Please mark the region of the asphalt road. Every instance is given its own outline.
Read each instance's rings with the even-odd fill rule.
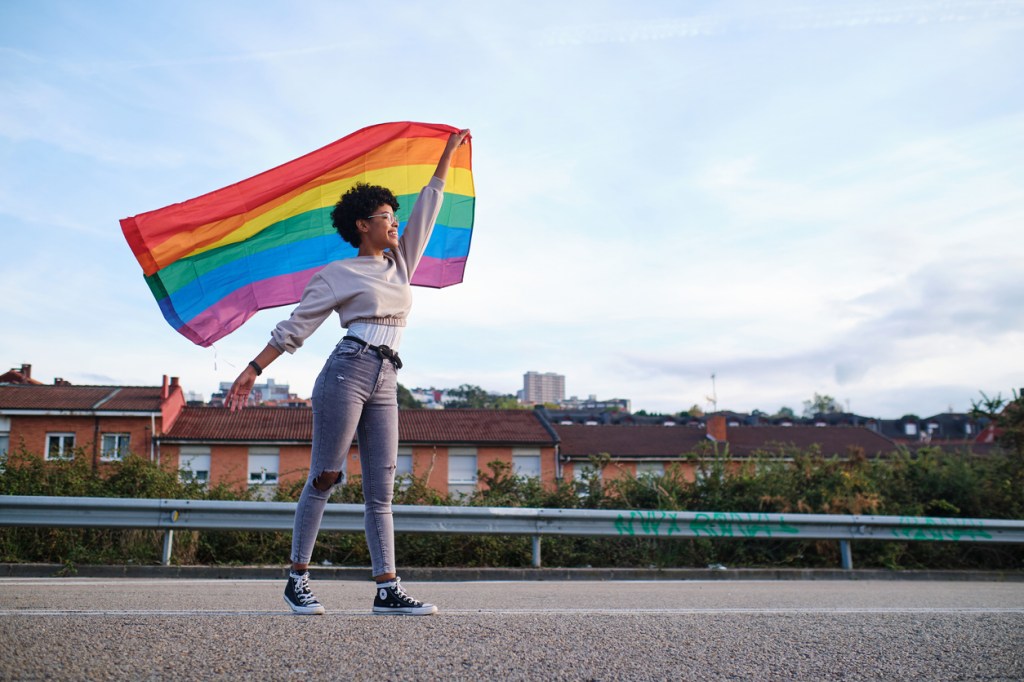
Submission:
[[[407,584],[410,594],[439,605],[440,614],[426,618],[370,616],[372,585],[359,581],[314,581],[314,590],[329,612],[324,616],[292,616],[280,597],[284,581],[54,578],[10,578],[0,580],[0,680],[181,680],[206,679],[327,680],[1020,680],[1024,679],[1024,583],[857,581],[484,582]]]

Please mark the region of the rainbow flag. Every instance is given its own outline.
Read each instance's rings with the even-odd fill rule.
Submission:
[[[403,230],[419,190],[427,184],[450,134],[458,130],[448,125],[398,122],[367,127],[320,149],[261,174],[188,201],[121,220],[121,228],[167,321],[180,333],[205,348],[236,329],[259,310],[298,302],[312,275],[333,260],[356,256],[357,250],[342,239],[331,224],[330,213],[342,193],[359,181],[389,187],[399,200],[398,219]],[[434,231],[411,282],[415,285],[440,288],[461,282],[470,246],[475,206],[470,144],[466,143],[456,152],[448,175],[443,203]]]

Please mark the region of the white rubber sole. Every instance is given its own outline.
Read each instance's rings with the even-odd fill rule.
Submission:
[[[320,605],[313,607],[302,606],[294,604],[284,595],[283,599],[289,606],[294,613],[301,615],[323,615],[325,612],[324,606]]]
[[[373,607],[373,615],[389,615],[412,616],[426,616],[436,614],[438,609],[433,605],[428,605],[418,608],[405,608]]]

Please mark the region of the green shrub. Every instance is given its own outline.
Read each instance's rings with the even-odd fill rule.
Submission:
[[[427,486],[427,477],[402,477],[396,483],[395,504],[734,512],[849,514],[1024,519],[1024,459],[1009,451],[982,457],[927,448],[878,459],[852,451],[847,458],[824,458],[819,451],[784,451],[737,460],[711,444],[695,456],[697,480],[689,480],[681,466],[669,466],[663,476],[600,476],[616,465],[607,455],[591,458],[591,472],[581,481],[559,481],[554,486],[515,476],[509,463],[491,462],[481,474],[482,489],[464,499],[454,499]],[[728,566],[836,567],[840,563],[838,543],[767,539],[689,539],[634,537],[601,538],[549,536],[542,541],[543,565],[574,567],[702,567],[718,563]],[[0,494],[239,500],[255,499],[252,493],[221,485],[208,488],[178,480],[178,474],[135,455],[95,469],[84,455],[68,461],[46,461],[21,449],[15,451],[0,471]],[[43,528],[0,528],[0,560],[7,562],[94,563],[158,563],[162,554],[162,531]],[[860,567],[1020,569],[1024,564],[1024,547],[945,542],[860,542],[853,544],[855,564]],[[533,557],[530,537],[478,535],[403,534],[396,547],[399,565],[484,567],[491,566],[529,566]],[[174,560],[179,563],[286,564],[290,553],[291,533],[246,531],[180,531],[175,534]],[[339,565],[368,565],[370,561],[362,533],[320,533],[313,560]],[[361,479],[355,475],[337,487],[330,500],[337,503],[362,503]],[[297,501],[304,480],[277,486],[273,500]]]

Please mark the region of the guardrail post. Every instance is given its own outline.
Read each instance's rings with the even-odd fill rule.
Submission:
[[[541,568],[541,539],[540,535],[534,535],[532,538],[532,546],[533,550],[532,561],[533,568]]]
[[[839,540],[840,545],[842,568],[845,570],[851,570],[853,569],[851,545],[849,540]]]
[[[167,529],[165,532],[162,561],[162,565],[169,566],[173,547],[173,529]]]

